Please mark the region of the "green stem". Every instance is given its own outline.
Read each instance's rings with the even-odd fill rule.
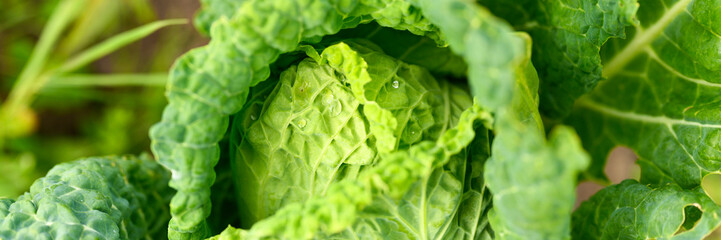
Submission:
[[[164,86],[168,77],[167,73],[147,73],[145,74],[75,74],[63,76],[52,77],[42,89],[55,88],[89,87],[103,86],[104,87],[132,86],[145,86],[160,87]]]
[[[9,118],[15,116],[21,108],[29,102],[32,97],[35,86],[34,82],[41,73],[47,61],[48,57],[59,37],[65,29],[80,12],[85,4],[85,0],[67,0],[65,1],[60,1],[59,6],[54,10],[42,32],[38,42],[32,53],[27,63],[21,72],[0,112],[0,143],[0,149],[3,146],[5,129]]]

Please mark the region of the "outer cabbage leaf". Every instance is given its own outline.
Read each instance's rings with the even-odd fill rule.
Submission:
[[[221,155],[218,163],[215,167],[217,178],[211,189],[212,194],[211,199],[212,206],[211,213],[207,220],[209,228],[212,234],[217,234],[223,231],[229,225],[240,225],[240,217],[238,214],[237,196],[233,177],[234,173],[231,166],[230,157],[231,151],[229,150],[230,134],[230,128],[219,144],[221,151]],[[257,86],[262,89],[261,83]]]
[[[519,63],[515,71],[517,76],[516,87],[512,103],[504,109],[499,110],[495,127],[496,136],[493,141],[491,158],[486,165],[484,174],[489,188],[493,194],[493,208],[489,214],[489,220],[497,238],[504,239],[570,239],[570,217],[575,199],[575,186],[577,175],[589,165],[589,157],[582,149],[578,138],[571,128],[561,126],[552,131],[547,142],[538,110],[539,99],[537,94],[538,78],[530,62],[530,39],[526,36],[528,45],[525,61]]]
[[[30,191],[21,196],[15,201],[8,199],[0,199],[0,239],[151,239],[164,238],[166,234],[166,222],[170,217],[168,205],[173,192],[167,185],[170,175],[167,171],[146,156],[138,157],[117,157],[89,158],[57,165],[31,186]]]
[[[575,186],[577,176],[588,164],[588,155],[582,150],[578,138],[573,130],[567,127],[557,127],[551,134],[548,142],[544,144],[544,139],[538,139],[541,135],[521,132],[499,134],[494,140],[492,158],[487,162],[485,175],[488,186],[493,194],[493,208],[489,214],[490,222],[497,238],[506,239],[570,239],[571,221],[570,217],[575,199]],[[498,132],[504,131],[503,127],[498,126]]]
[[[495,18],[487,9],[463,0],[412,0],[423,10],[426,17],[441,30],[451,50],[455,53],[463,57],[468,66],[473,66],[468,69],[467,76],[472,95],[487,109],[495,111],[510,104],[515,86],[515,74],[513,70],[518,62],[522,60],[524,52],[524,40],[514,35],[509,25],[503,21]]]
[[[552,118],[560,118],[568,115],[576,98],[592,90],[602,78],[601,58],[599,54],[600,49],[609,38],[625,38],[625,27],[633,24],[636,10],[638,6],[635,0],[579,0],[575,1],[561,0],[532,0],[510,1],[480,0],[481,4],[488,6],[491,11],[510,22],[518,30],[528,32],[534,40],[533,55],[533,63],[537,69],[541,82],[540,88],[541,110],[543,114]]]
[[[712,201],[703,191],[700,187],[690,190],[684,190],[676,184],[669,184],[654,188],[639,183],[634,180],[627,180],[617,184],[603,189],[581,205],[573,215],[573,237],[579,239],[702,239],[721,224],[721,208]]]
[[[383,26],[405,30],[439,39],[439,33],[421,14],[416,8],[400,0],[379,1],[325,0],[252,0],[241,3],[241,8],[228,18],[222,16],[213,23],[210,31],[211,41],[207,46],[193,50],[179,59],[172,69],[166,92],[169,103],[164,111],[162,121],[151,128],[152,149],[161,164],[170,169],[173,175],[169,185],[178,191],[171,202],[172,218],[169,225],[169,237],[173,239],[200,238],[210,235],[205,219],[210,213],[210,187],[216,178],[213,169],[219,159],[219,142],[228,126],[228,116],[241,110],[249,93],[249,88],[268,78],[270,71],[269,64],[277,59],[280,54],[295,50],[301,41],[319,41],[321,36],[336,33],[343,28],[348,28],[373,19]]]
[[[14,203],[14,201],[13,199],[5,198],[0,198],[0,218],[5,218],[9,213],[10,206]]]
[[[638,12],[640,24],[636,26],[632,37],[625,41],[612,41],[604,50],[605,68],[603,74],[609,78],[587,96],[578,100],[570,122],[579,130],[585,147],[590,151],[594,161],[588,175],[592,178],[604,180],[603,168],[607,155],[614,146],[623,145],[632,148],[640,158],[637,162],[641,165],[641,183],[653,184],[675,183],[686,189],[697,187],[705,175],[721,170],[721,117],[721,58],[721,21],[718,17],[721,13],[719,0],[643,1]]]
[[[197,30],[206,35],[210,33],[211,26],[214,21],[220,18],[228,18],[232,17],[234,13],[238,10],[245,0],[200,0],[202,6],[200,11],[199,11],[194,19],[194,24]]]

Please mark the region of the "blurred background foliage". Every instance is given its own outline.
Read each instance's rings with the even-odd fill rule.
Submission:
[[[204,45],[207,41],[189,23],[200,4],[195,0],[1,0],[0,8],[0,197],[15,197],[26,191],[32,182],[58,163],[86,156],[149,152],[148,128],[159,119],[166,102],[163,93],[168,70],[176,57],[194,47]]]

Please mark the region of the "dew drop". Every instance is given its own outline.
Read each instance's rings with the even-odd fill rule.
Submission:
[[[334,98],[333,94],[329,92],[326,92],[323,96],[323,100],[322,98],[323,103],[327,104],[331,104],[333,102]]]
[[[412,135],[415,135],[417,133],[414,131],[410,131],[411,136]]]
[[[299,119],[298,126],[298,127],[303,128],[307,125],[307,120],[303,119],[301,119],[300,121]]]
[[[342,106],[340,102],[341,101],[335,100],[331,102],[328,107],[328,110],[331,116],[337,116],[341,113],[342,109]]]
[[[392,82],[392,87],[397,89],[397,87],[398,89],[400,85],[399,81],[395,80]]]
[[[255,120],[258,118],[253,114],[250,115],[251,120]]]

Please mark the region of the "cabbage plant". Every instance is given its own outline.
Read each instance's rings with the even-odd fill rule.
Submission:
[[[717,0],[541,0],[495,1],[441,0],[205,0],[195,22],[199,30],[211,37],[210,43],[180,57],[171,71],[167,91],[168,102],[161,121],[150,130],[154,155],[171,174],[168,184],[175,192],[170,200],[167,233],[169,239],[516,239],[702,239],[721,224],[721,210],[701,186],[703,178],[721,170],[721,34],[721,2]],[[603,172],[609,152],[616,146],[628,146],[639,156],[641,178],[612,185]],[[0,226],[0,238],[24,238],[22,229],[36,226],[31,218],[26,225],[10,218],[20,201],[0,206],[5,217]],[[574,210],[577,181],[588,180],[608,185]],[[87,227],[77,230],[80,237],[96,228]],[[70,209],[66,213],[77,216],[85,209]],[[127,226],[124,221],[108,223],[111,227]],[[138,234],[120,234],[112,237],[135,238]],[[71,231],[59,226],[58,236]]]

